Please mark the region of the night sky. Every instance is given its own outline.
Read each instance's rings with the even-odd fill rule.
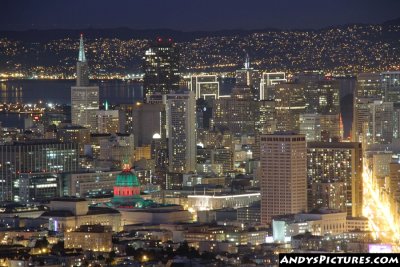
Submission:
[[[255,0],[1,0],[0,11],[0,30],[50,29],[59,28],[108,28],[125,26],[136,29],[152,29],[167,28],[186,31],[201,30],[242,29],[255,29],[271,27],[276,28],[316,28],[351,23],[380,23],[400,16],[400,0]]]

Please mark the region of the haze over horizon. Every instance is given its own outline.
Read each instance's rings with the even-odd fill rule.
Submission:
[[[351,0],[332,0],[322,1],[314,0],[294,1],[290,0],[274,1],[250,0],[246,1],[232,0],[221,0],[217,1],[203,0],[184,1],[180,0],[139,0],[135,1],[123,0],[110,1],[104,0],[80,0],[58,1],[44,0],[40,1],[26,0],[15,1],[5,0],[0,11],[0,30],[55,29],[105,28],[128,27],[134,29],[156,29],[165,28],[183,31],[211,31],[235,29],[242,29],[246,30],[267,28],[290,29],[317,29],[331,26],[358,23],[378,24],[399,17],[400,1],[388,0],[373,1]]]

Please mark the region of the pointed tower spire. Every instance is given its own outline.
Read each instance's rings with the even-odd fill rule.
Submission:
[[[89,86],[89,74],[88,63],[85,56],[84,45],[83,38],[83,34],[81,34],[80,37],[79,52],[77,64],[77,76],[76,85],[79,86]]]
[[[244,67],[245,69],[249,69],[250,67],[250,59],[249,55],[246,51],[245,49],[244,52],[246,52],[246,55]]]
[[[80,35],[80,39],[79,52],[78,61],[82,62],[86,62],[86,60],[84,48],[83,34]]]
[[[246,69],[250,69],[250,58],[248,53],[246,53],[246,63],[244,63],[244,65]]]

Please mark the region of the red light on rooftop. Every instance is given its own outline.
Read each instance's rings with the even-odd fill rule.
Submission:
[[[162,42],[162,38],[160,37],[158,37],[157,40],[158,42]]]

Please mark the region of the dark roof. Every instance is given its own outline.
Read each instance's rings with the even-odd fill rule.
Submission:
[[[307,144],[307,148],[313,149],[311,148],[332,149],[336,148],[339,149],[350,149],[361,148],[361,143],[353,142],[324,142],[317,141],[313,142],[308,142]]]
[[[55,210],[53,211],[48,211],[43,213],[42,216],[43,217],[73,217],[74,215],[71,211],[61,210]]]
[[[89,207],[89,211],[88,211],[87,215],[91,215],[110,214],[119,214],[119,211],[115,210],[111,208],[101,207]],[[48,211],[43,213],[42,216],[45,217],[71,217],[75,216],[71,211],[63,210],[54,210],[52,211]]]
[[[111,208],[103,207],[89,207],[88,215],[105,214],[111,213],[112,214],[118,214],[121,213],[117,210]]]

